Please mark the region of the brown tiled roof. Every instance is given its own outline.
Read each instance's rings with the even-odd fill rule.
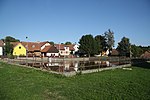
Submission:
[[[52,47],[50,46],[46,46],[45,48],[40,51],[43,52],[48,52],[48,50]]]
[[[118,56],[119,54],[119,53],[116,49],[112,49],[111,57],[112,56]]]
[[[4,43],[1,39],[0,42],[0,47],[4,46]]]
[[[76,49],[74,49],[74,44],[70,44],[72,45],[65,45],[69,47],[69,51],[70,49],[71,51]]]
[[[25,48],[29,51],[40,51],[41,48],[40,43],[41,42],[21,42]]]
[[[65,47],[64,49],[65,45],[63,44],[55,44],[54,46],[59,50],[65,50]]]
[[[44,44],[48,43],[48,41],[44,41],[46,42],[40,42],[40,43],[41,48]]]
[[[46,46],[41,52],[56,53],[58,53],[59,52],[57,48],[54,46]]]
[[[14,47],[19,43],[20,43],[27,49],[29,49],[27,50],[32,52],[33,51],[40,51],[41,50],[41,46],[42,46],[46,43],[48,42],[11,42],[11,45],[12,43]]]
[[[65,47],[69,47],[69,50],[74,50],[73,46],[74,48],[74,44],[70,45],[60,44],[55,44],[54,46],[59,50],[65,50]]]

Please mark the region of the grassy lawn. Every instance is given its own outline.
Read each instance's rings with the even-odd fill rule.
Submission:
[[[128,70],[118,69],[89,74],[73,76],[74,77],[64,77],[60,75],[51,74],[47,72],[44,72],[38,71],[34,69],[25,68],[13,65],[11,65],[0,62],[0,100],[101,100],[116,99],[137,100],[150,99],[150,63],[141,64],[137,66],[132,66],[132,70]]]

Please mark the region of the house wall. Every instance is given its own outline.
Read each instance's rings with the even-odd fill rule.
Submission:
[[[75,44],[77,45],[74,45],[74,49],[76,50],[73,51],[77,52],[79,49],[79,45]]]
[[[36,51],[38,52],[34,52],[35,56],[41,56],[41,52],[40,52]]]
[[[0,47],[0,56],[3,55],[3,49],[4,48]]]
[[[59,54],[62,56],[69,56],[70,54],[70,52],[69,47],[64,47],[64,50],[59,50]]]
[[[66,56],[70,55],[70,51],[66,50],[59,50],[59,54],[62,56]]]
[[[22,44],[18,44],[18,45],[14,47],[13,51],[13,55],[19,56],[22,55],[26,56],[26,49]]]
[[[59,53],[46,53],[46,56],[50,56],[48,57],[53,56],[58,57],[59,55]]]

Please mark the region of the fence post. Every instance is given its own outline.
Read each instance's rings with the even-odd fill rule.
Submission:
[[[98,72],[100,68],[100,55],[99,57],[99,65]]]

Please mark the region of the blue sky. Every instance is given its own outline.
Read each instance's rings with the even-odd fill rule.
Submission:
[[[6,36],[12,36],[21,40],[22,41],[27,41],[25,37],[28,36],[28,41],[53,41],[56,43],[70,41],[74,43],[79,41],[82,35],[88,34],[92,34],[94,36],[101,34],[110,29],[114,32],[115,40],[115,47],[123,36],[130,38],[131,44],[142,45],[146,46],[150,45],[150,0],[0,0],[0,38],[4,38]]]

